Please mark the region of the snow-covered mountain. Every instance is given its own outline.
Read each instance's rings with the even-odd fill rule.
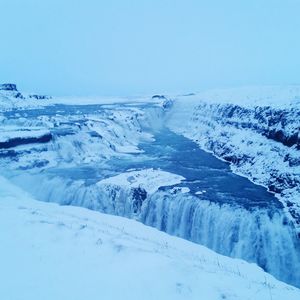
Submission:
[[[91,299],[197,299],[281,299],[297,300],[300,296],[299,290],[277,280],[253,264],[219,255],[204,247],[163,233],[132,220],[98,213],[80,208],[59,206],[34,200],[27,194],[0,176],[0,224],[1,229],[0,240],[1,247],[0,264],[0,298],[13,300],[36,299],[76,300]]]
[[[67,205],[79,206],[105,213],[131,218],[171,234],[206,246],[221,254],[254,262],[279,279],[300,287],[300,243],[297,229],[299,194],[298,138],[299,107],[298,88],[283,88],[248,89],[212,92],[186,96],[167,97],[160,95],[135,99],[131,98],[60,98],[17,96],[16,86],[0,92],[0,165],[1,175],[39,200]],[[235,175],[232,170],[276,192],[276,197],[261,187],[240,176]],[[212,152],[217,157],[230,162],[231,170],[227,163],[200,149]]]

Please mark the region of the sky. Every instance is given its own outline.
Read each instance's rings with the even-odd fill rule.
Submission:
[[[23,91],[44,93],[54,95],[133,95],[172,92],[196,92],[204,89],[254,85],[283,85],[300,83],[300,0],[181,0],[4,0],[0,0],[0,82],[14,82]]]

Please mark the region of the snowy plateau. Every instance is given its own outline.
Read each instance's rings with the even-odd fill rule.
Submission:
[[[10,300],[59,299],[300,299],[300,116],[300,88],[296,86],[286,87],[255,87],[210,91],[196,94],[127,98],[60,98],[20,93],[14,84],[0,85],[0,281],[0,299]]]

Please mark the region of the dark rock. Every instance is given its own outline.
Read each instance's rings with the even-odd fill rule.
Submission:
[[[154,95],[153,94],[152,99],[163,99],[167,100],[167,98],[163,95]]]
[[[18,92],[13,96],[16,98],[21,99],[25,99],[25,97],[19,92]]]
[[[7,157],[12,158],[17,156],[18,155],[17,152],[16,152],[13,150],[3,150],[1,151],[0,152],[0,158],[4,158]]]
[[[284,159],[285,163],[286,161],[288,162],[290,167],[296,167],[300,166],[300,156],[298,157],[292,157],[290,156],[292,155],[289,154],[285,155]]]
[[[30,98],[38,100],[44,100],[51,99],[51,97],[46,95],[40,95],[33,94],[29,95],[29,99]]]
[[[186,94],[181,95],[183,96],[195,96],[197,94],[193,93],[188,93]]]
[[[285,190],[290,189],[296,188],[300,186],[300,184],[299,179],[288,173],[282,173],[278,174],[278,172],[273,172],[272,174],[271,172],[271,177],[268,186],[269,190],[276,193],[280,193]]]
[[[18,91],[16,85],[17,84],[6,83],[4,84],[0,84],[0,90],[9,91]]]
[[[132,202],[133,212],[136,213],[140,212],[143,201],[147,198],[147,194],[146,190],[140,187],[136,188],[133,188],[132,191]]]
[[[50,132],[39,137],[34,137],[22,138],[20,137],[14,138],[4,142],[0,142],[0,149],[6,149],[15,147],[20,145],[36,143],[45,143],[49,142],[52,138],[52,136]]]
[[[162,105],[164,109],[168,109],[172,107],[173,103],[173,101],[168,99],[164,101]]]

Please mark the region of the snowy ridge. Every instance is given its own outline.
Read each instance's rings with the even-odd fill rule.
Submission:
[[[241,105],[246,107],[265,106],[270,106],[274,108],[281,108],[300,107],[300,86],[296,85],[292,85],[290,86],[247,86],[238,88],[216,89],[208,90],[194,94],[184,97],[187,101],[193,101],[197,102],[202,101],[214,104],[234,104]]]
[[[0,176],[0,219],[2,231],[0,238],[1,247],[0,294],[1,299],[54,299],[58,300],[67,299],[79,300],[100,298],[109,299],[198,299],[203,296],[207,299],[284,299],[295,300],[300,298],[300,290],[278,281],[255,265],[219,255],[204,247],[163,233],[132,220],[106,215],[75,207],[64,207],[36,201]]]

